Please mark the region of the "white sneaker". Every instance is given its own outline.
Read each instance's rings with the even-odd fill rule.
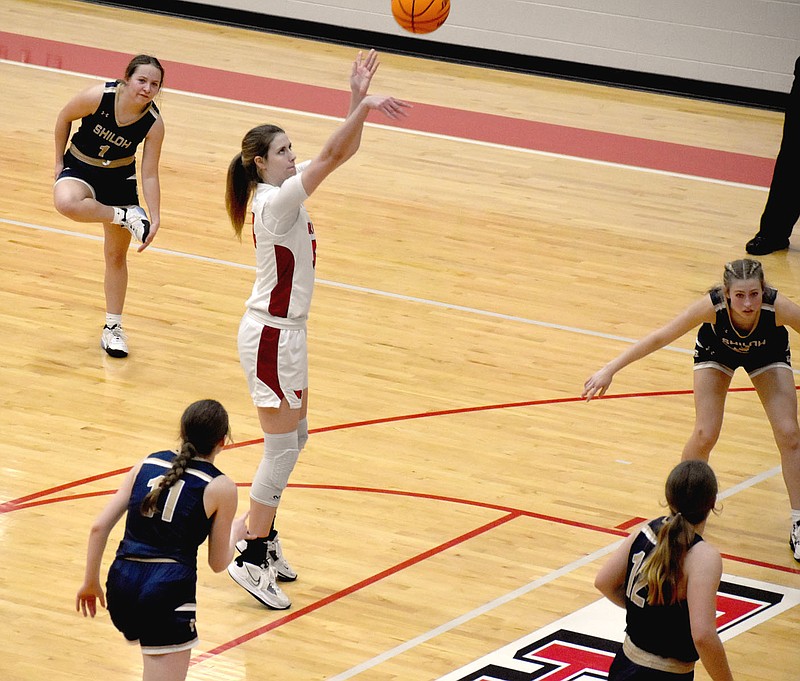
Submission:
[[[266,541],[267,551],[277,572],[277,580],[286,582],[295,581],[298,575],[285,558],[282,552],[282,547],[277,533],[275,539],[271,541]],[[245,551],[247,544],[247,540],[242,539],[236,543],[236,548],[240,553]]]
[[[137,205],[133,205],[124,207],[125,212],[125,216],[120,226],[129,231],[138,242],[143,243],[148,237],[150,230],[150,222],[143,208]]]
[[[298,575],[285,558],[283,554],[281,544],[278,535],[276,534],[274,541],[267,541],[267,551],[273,562],[276,568],[278,579],[287,582],[296,580]]]
[[[120,324],[116,324],[111,327],[104,325],[101,337],[101,346],[110,357],[122,358],[128,355],[127,337]]]
[[[800,562],[800,523],[794,523],[790,532],[790,537],[789,541],[790,547],[793,551],[795,560]]]
[[[260,566],[246,562],[239,556],[231,562],[227,569],[230,576],[261,603],[272,609],[282,610],[291,607],[290,600],[277,584],[276,580],[277,574],[276,568],[268,558],[266,565]]]

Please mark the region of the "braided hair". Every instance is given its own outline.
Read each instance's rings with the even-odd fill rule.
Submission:
[[[142,515],[152,516],[157,510],[157,504],[162,491],[171,488],[184,474],[191,458],[206,456],[212,453],[218,444],[230,436],[229,417],[224,407],[217,400],[205,399],[193,403],[186,408],[181,419],[181,446],[173,460],[170,470],[160,479],[159,484],[146,495],[140,507]]]
[[[727,262],[724,267],[723,278],[723,284],[716,284],[709,289],[709,293],[713,291],[718,290],[722,292],[726,298],[730,298],[730,290],[735,281],[745,281],[754,279],[758,281],[763,291],[767,285],[762,265],[759,261],[748,259],[739,259],[733,261]]]

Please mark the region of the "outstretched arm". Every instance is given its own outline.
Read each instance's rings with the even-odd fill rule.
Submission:
[[[610,385],[613,377],[619,370],[678,339],[703,322],[714,322],[714,308],[709,297],[705,296],[690,306],[666,325],[652,332],[631,346],[586,380],[581,397],[589,401],[595,396],[600,397],[604,394]]]
[[[370,110],[381,110],[388,118],[397,118],[405,115],[404,109],[408,104],[395,98],[372,95],[365,98],[361,102],[329,139],[317,157],[312,160],[302,175],[302,183],[307,195],[311,195],[328,175],[352,157],[356,152],[360,145],[364,123]]]
[[[800,333],[800,306],[782,294],[778,293],[777,297],[774,304],[776,316],[776,324],[784,326],[788,326],[798,333]]]

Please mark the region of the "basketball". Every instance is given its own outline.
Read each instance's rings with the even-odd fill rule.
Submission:
[[[392,0],[392,14],[399,25],[404,29],[412,33],[423,34],[432,32],[439,28],[447,19],[450,9],[450,0]]]

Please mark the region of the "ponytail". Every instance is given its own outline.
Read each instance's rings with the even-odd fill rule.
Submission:
[[[237,237],[241,239],[241,233],[243,228],[247,206],[257,181],[250,178],[242,160],[242,154],[238,153],[232,160],[229,165],[226,182],[226,209],[230,220]]]
[[[269,124],[264,124],[253,128],[247,132],[242,140],[241,151],[232,160],[229,165],[226,182],[226,207],[228,215],[237,237],[241,238],[247,207],[257,184],[262,181],[256,165],[255,158],[259,156],[266,161],[270,146],[275,136],[285,132],[280,127]]]
[[[716,502],[718,486],[714,472],[706,462],[699,460],[685,460],[674,467],[667,479],[665,486],[666,499],[672,514],[665,519],[657,534],[656,545],[642,566],[641,577],[648,586],[648,604],[653,605],[672,605],[678,600],[678,590],[684,576],[684,561],[695,538],[695,526],[705,521]]]
[[[694,528],[679,511],[665,520],[658,532],[656,546],[643,564],[641,578],[647,583],[648,605],[670,605],[678,601],[678,587],[683,577],[683,569],[684,561],[695,535]]]

